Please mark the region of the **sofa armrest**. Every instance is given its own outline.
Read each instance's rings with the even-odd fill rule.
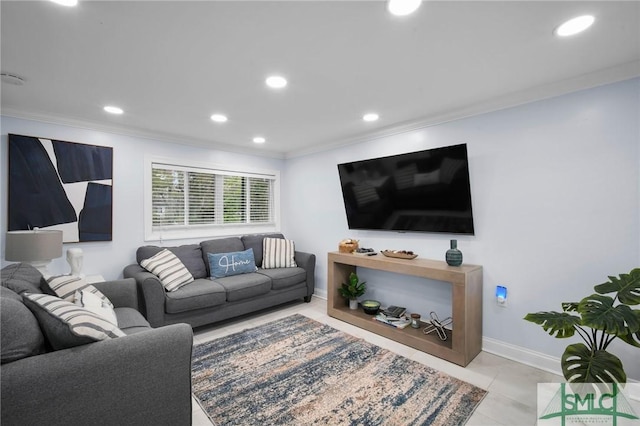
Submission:
[[[128,278],[130,279],[124,279],[102,282],[98,282],[91,284],[95,287],[107,297],[115,307],[127,307],[139,310],[138,290],[134,279]]]
[[[166,292],[158,277],[136,264],[132,264],[124,268],[123,274],[125,278],[134,278],[141,296],[142,313],[153,328],[165,325],[164,319]]]
[[[315,270],[316,258],[315,254],[303,252],[296,251],[294,257],[297,265],[302,268],[306,270],[306,280],[308,292],[308,298],[314,293],[315,283]]]
[[[186,324],[178,324],[131,335],[30,357],[1,365],[1,424],[8,425],[45,424],[49,425],[92,424],[181,425],[191,425],[191,363],[193,336],[191,328]]]

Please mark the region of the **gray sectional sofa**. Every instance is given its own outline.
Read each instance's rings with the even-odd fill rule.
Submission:
[[[144,314],[153,328],[168,324],[187,323],[194,327],[205,325],[256,311],[298,299],[303,299],[308,303],[314,291],[314,275],[316,258],[314,254],[295,251],[296,267],[269,269],[261,269],[263,257],[263,238],[285,238],[281,233],[274,234],[256,234],[208,240],[195,244],[172,247],[145,246],[138,248],[136,255],[137,263],[128,266],[123,270],[124,277],[135,279],[140,290]],[[140,262],[153,256],[166,248],[175,254],[194,277],[194,281],[174,291],[166,292],[158,277],[139,266]],[[253,272],[213,279],[209,278],[211,274],[207,253],[225,253],[243,251],[250,248],[253,250],[257,271]]]
[[[23,302],[23,293],[46,293],[46,286],[42,286],[42,274],[28,264],[12,264],[2,269],[2,285],[0,289],[0,316],[2,363],[0,370],[0,422],[3,426],[22,425],[185,425],[191,425],[191,359],[193,336],[191,328],[185,324],[178,324],[153,330],[138,310],[137,288],[134,280],[128,279],[92,284],[113,302],[119,327],[126,336],[56,350],[52,349],[51,332]]]

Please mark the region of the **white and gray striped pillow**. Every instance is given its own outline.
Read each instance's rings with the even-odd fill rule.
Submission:
[[[263,243],[263,259],[262,268],[267,269],[280,268],[297,267],[294,257],[295,255],[295,248],[293,240],[287,240],[279,238],[264,238]]]
[[[23,299],[25,303],[38,319],[40,326],[52,347],[56,350],[77,346],[107,339],[125,336],[125,333],[112,323],[82,307],[57,297],[45,294],[23,293]]]
[[[105,295],[92,285],[87,283],[84,279],[77,276],[67,275],[55,276],[51,277],[46,280],[49,287],[58,297],[71,302],[75,302],[75,295],[76,291],[88,291],[100,297],[103,303],[113,308],[113,305]]]
[[[166,248],[150,258],[142,260],[139,264],[145,269],[158,277],[163,285],[166,291],[170,292],[174,291],[183,286],[194,281],[193,276],[177,256]]]

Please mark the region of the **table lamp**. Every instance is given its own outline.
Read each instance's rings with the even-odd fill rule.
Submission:
[[[59,230],[37,230],[11,231],[7,232],[6,237],[5,259],[8,261],[17,261],[31,264],[42,273],[45,277],[49,276],[47,267],[51,260],[62,256],[63,233]]]

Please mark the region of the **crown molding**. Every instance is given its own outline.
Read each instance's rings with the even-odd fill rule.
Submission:
[[[1,115],[14,118],[37,121],[50,124],[66,126],[84,130],[98,131],[132,137],[140,138],[198,148],[210,149],[247,155],[279,159],[285,159],[285,153],[270,151],[256,151],[255,149],[240,147],[209,140],[193,139],[189,139],[189,143],[185,142],[186,137],[179,135],[135,129],[129,127],[113,125],[103,123],[84,120],[31,111],[24,111],[6,107],[2,107]]]
[[[579,91],[640,77],[640,60],[598,71],[543,85],[533,87],[506,95],[490,99],[471,105],[414,120],[407,121],[393,125],[368,133],[356,135],[338,140],[328,141],[307,149],[287,152],[284,158],[289,159],[313,154],[377,139],[392,136],[470,117],[497,111],[539,101]]]

